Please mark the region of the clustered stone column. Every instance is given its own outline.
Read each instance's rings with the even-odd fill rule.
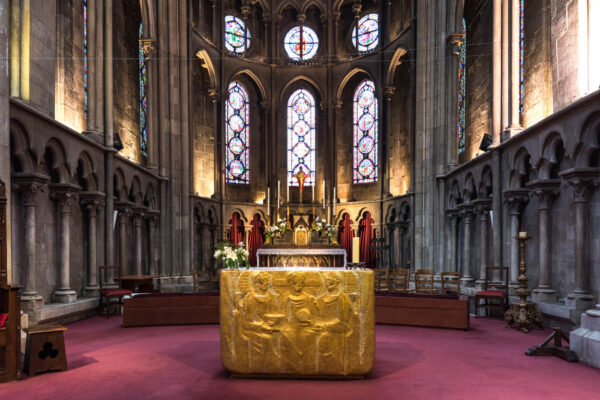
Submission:
[[[458,220],[459,214],[457,209],[449,209],[447,213],[450,220],[450,229],[449,252],[449,264],[447,268],[447,272],[454,271],[458,271],[457,248],[458,224]]]
[[[479,287],[483,287],[485,282],[488,257],[488,226],[489,212],[491,205],[491,200],[487,199],[480,199],[475,202],[476,211],[479,215],[480,231],[480,258],[479,279],[475,282]]]
[[[522,209],[529,200],[529,190],[525,189],[514,189],[505,191],[503,193],[505,201],[508,204],[510,217],[510,287],[514,289],[518,288],[519,262],[519,242],[517,238],[520,228],[520,222]]]
[[[127,260],[127,221],[131,214],[131,208],[132,204],[127,202],[120,202],[115,205],[118,210],[119,224],[119,260],[120,274],[123,275],[127,274],[128,269]]]
[[[560,184],[560,180],[556,179],[550,180],[540,180],[532,182],[527,185],[531,190],[530,194],[536,196],[538,200],[538,218],[539,228],[538,232],[539,238],[538,242],[539,246],[539,278],[538,287],[533,290],[532,300],[536,302],[552,302],[556,301],[556,292],[551,286],[552,267],[551,258],[551,212],[553,199],[559,192]]]
[[[87,284],[84,288],[84,293],[85,297],[96,297],[99,295],[98,274],[97,249],[97,219],[98,213],[103,209],[105,194],[98,192],[84,192],[79,195],[83,208],[87,210],[89,219],[88,226],[88,277]]]
[[[148,241],[150,256],[150,274],[155,275],[159,273],[157,263],[159,255],[157,252],[156,239],[155,241],[156,231],[156,222],[159,221],[160,212],[156,210],[149,210],[148,213],[149,237]]]
[[[77,201],[78,197],[76,192],[77,188],[68,184],[55,184],[51,186],[51,197],[56,201],[60,214],[60,218],[59,222],[61,234],[60,245],[60,265],[58,290],[54,291],[53,298],[54,302],[63,303],[69,303],[74,302],[77,298],[76,292],[70,288],[70,219],[73,203]]]
[[[461,274],[462,276],[461,280],[464,287],[472,286],[474,281],[471,275],[471,232],[472,210],[472,206],[469,204],[464,204],[459,207],[461,216],[463,220],[463,227],[464,231],[463,240],[463,262]]]
[[[142,207],[133,207],[133,222],[135,230],[135,272],[138,276],[143,274],[142,265],[142,226],[143,220],[145,216],[146,208]]]

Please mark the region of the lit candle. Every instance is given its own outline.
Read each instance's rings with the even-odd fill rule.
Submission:
[[[527,232],[519,232],[519,238],[526,238],[527,236]]]
[[[267,187],[267,216],[271,215],[270,214],[270,187]]]
[[[336,208],[336,187],[334,187],[333,190],[332,207],[332,214],[333,218],[335,218]]]
[[[280,180],[278,180],[278,184],[277,185],[278,189],[277,194],[277,207],[279,210],[280,206]]]
[[[322,189],[323,197],[322,204],[322,208],[325,209],[326,205],[326,201],[325,184],[325,179],[323,182]]]
[[[359,263],[360,257],[360,238],[358,237],[353,237],[352,242],[352,263]]]

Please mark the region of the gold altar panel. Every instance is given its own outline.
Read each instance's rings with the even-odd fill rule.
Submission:
[[[371,371],[374,361],[375,346],[374,327],[374,296],[373,273],[369,270],[300,269],[292,270],[269,268],[270,269],[222,270],[220,278],[221,359],[225,368],[234,374],[251,375],[336,376],[342,377],[363,376]]]

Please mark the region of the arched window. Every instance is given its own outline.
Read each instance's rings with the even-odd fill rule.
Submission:
[[[87,118],[88,112],[88,31],[87,27],[88,21],[87,4],[87,0],[83,0],[83,45],[84,55],[83,59],[84,65],[84,118]]]
[[[520,96],[519,111],[521,114],[523,110],[524,98],[524,0],[520,0],[520,9],[519,32],[519,41],[520,39],[519,48],[519,69],[520,91]]]
[[[354,95],[353,107],[354,117],[354,147],[353,178],[354,184],[376,182],[378,175],[377,171],[378,163],[378,153],[377,149],[378,141],[378,104],[375,92],[375,86],[373,81],[364,80],[357,88]]]
[[[141,154],[145,157],[147,157],[148,148],[147,137],[147,99],[146,95],[147,89],[147,71],[146,56],[145,56],[141,39],[143,38],[143,26],[140,21],[139,30],[139,43],[138,47],[139,67],[139,85],[140,129],[140,148]]]
[[[464,17],[462,21],[462,26],[464,37],[459,50],[458,77],[458,116],[457,132],[458,154],[464,153],[466,147],[465,136],[466,120],[465,122],[466,104],[466,43],[467,39],[466,34],[466,23]]]
[[[376,48],[379,42],[379,35],[378,14],[374,13],[366,15],[359,19],[357,25],[353,28],[352,37],[352,42],[355,48],[360,52],[367,52]]]
[[[319,42],[318,36],[314,30],[305,26],[296,26],[287,33],[284,39],[284,46],[287,53],[290,58],[297,61],[312,59],[317,53]]]
[[[305,186],[312,186],[315,181],[315,101],[313,96],[305,89],[297,89],[289,98],[287,106],[287,129],[288,137],[287,141],[288,151],[288,181],[290,186],[299,186],[298,180],[291,177],[301,171],[310,176],[305,181]]]
[[[225,46],[227,50],[238,55],[243,53],[250,48],[250,41],[251,37],[249,29],[246,28],[244,21],[237,17],[228,14],[225,18]]]
[[[226,134],[226,182],[231,183],[249,184],[249,98],[247,90],[241,83],[234,81],[229,86],[225,112]]]

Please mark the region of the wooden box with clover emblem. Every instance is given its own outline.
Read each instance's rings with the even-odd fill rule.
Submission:
[[[370,372],[373,366],[375,350],[374,322],[374,295],[373,272],[369,270],[348,270],[336,268],[293,268],[257,268],[245,270],[222,270],[220,278],[221,291],[220,296],[221,359],[224,367],[234,375],[247,376],[265,376],[330,377],[345,378],[362,377]]]

